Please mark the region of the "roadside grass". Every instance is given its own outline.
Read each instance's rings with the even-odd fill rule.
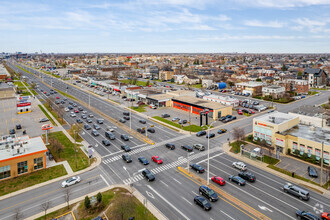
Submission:
[[[77,167],[76,169],[75,160],[75,145],[66,137],[62,131],[57,131],[59,132],[54,132],[49,134],[48,137],[49,139],[53,138],[59,140],[63,147],[64,147],[62,152],[58,152],[54,150],[51,144],[50,144],[49,148],[52,154],[57,162],[67,160],[71,167],[74,172],[84,169],[88,167],[88,158],[78,145],[77,146]]]
[[[320,92],[314,91],[308,91],[308,95],[314,95],[319,93]]]
[[[23,68],[17,65],[15,65],[16,67],[28,73],[34,75],[32,73],[27,70],[26,70]]]
[[[263,162],[268,164],[273,165],[277,164],[280,160],[277,159],[269,156],[268,155],[264,155],[263,158]]]
[[[60,90],[56,89],[55,88],[56,91],[64,96],[65,96],[73,100],[79,101],[78,100],[78,99]]]
[[[69,210],[67,206],[63,208],[53,212],[46,215],[47,220],[54,219],[65,214],[70,212],[73,208],[77,206],[77,208],[74,213],[76,219],[86,220],[90,220],[98,216],[103,216],[103,214],[99,214],[105,212],[106,216],[110,219],[127,219],[133,216],[137,219],[152,220],[157,220],[147,208],[134,197],[125,189],[121,188],[114,188],[112,189],[101,193],[102,197],[102,201],[91,206],[90,208],[86,209],[84,205],[84,199],[74,204],[70,204]],[[45,216],[41,216],[35,220],[44,220]]]
[[[161,124],[164,126],[177,132],[181,131],[178,129],[176,129],[166,124]],[[155,122],[156,123],[158,123],[158,120],[156,119],[151,118],[151,120]]]
[[[145,107],[149,105],[142,105],[137,107],[132,106],[130,107],[131,109],[136,111],[139,112],[146,112]]]
[[[51,109],[48,103],[45,103],[44,106],[52,115],[61,125],[65,125],[67,123],[63,120],[62,122],[62,120],[54,110],[55,109]]]
[[[147,86],[147,82],[141,81],[139,81],[137,80],[135,85],[138,86]],[[119,81],[127,84],[131,84],[132,81],[128,79],[124,80],[121,80]],[[153,83],[149,82],[149,85],[153,85]]]
[[[248,113],[243,113],[243,115],[248,117],[252,115]]]
[[[190,85],[191,87],[196,88],[202,88],[202,84],[193,84],[195,85]]]
[[[327,91],[329,89],[325,88],[311,88],[309,89],[318,90],[322,90]]]
[[[17,86],[17,90],[19,90],[22,92],[18,94],[21,94],[19,95],[28,96],[32,96],[32,94],[28,91],[24,85],[25,85],[24,82],[20,81],[16,81],[15,80],[14,85]]]
[[[54,126],[58,126],[57,125],[55,122],[51,117],[46,111],[43,106],[39,104],[40,105],[38,105],[41,110],[50,121]]]
[[[55,178],[66,175],[67,173],[63,165],[62,164],[56,166],[44,169],[39,170],[28,174],[24,174],[14,178],[6,180],[1,181],[0,188],[0,196],[1,196],[32,186]]]
[[[320,105],[325,109],[330,109],[330,104],[328,103]]]
[[[159,116],[153,116],[155,117],[151,117],[155,119],[163,122],[178,128],[186,131],[197,132],[202,130],[206,130],[208,128],[205,126],[201,127],[197,125],[192,124],[191,127],[189,125],[183,126],[181,128],[181,125],[175,122],[173,122],[169,120],[163,118]]]
[[[82,142],[84,139],[78,134],[76,134],[76,142]],[[68,129],[67,131],[74,140],[74,133],[72,129]]]
[[[240,150],[241,143],[242,144],[246,144],[246,142],[242,141],[237,141],[230,143],[231,148],[230,151],[231,152],[236,153],[234,154],[240,153],[241,148]]]

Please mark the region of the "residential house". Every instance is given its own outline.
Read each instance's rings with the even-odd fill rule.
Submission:
[[[257,96],[262,94],[262,88],[264,84],[265,83],[261,82],[250,81],[248,82],[236,83],[235,86],[235,91],[238,92],[243,92],[241,93],[245,94],[247,93],[252,94],[252,96]]]
[[[190,85],[192,85],[200,83],[200,79],[198,77],[194,76],[186,76],[186,78],[184,80],[185,84]]]
[[[304,70],[302,78],[309,81],[309,87],[322,87],[327,85],[327,81],[328,75],[325,71],[321,69],[312,68],[308,68]]]
[[[265,96],[271,96],[276,99],[281,98],[284,96],[285,92],[285,87],[284,87],[273,85],[269,86],[266,86],[262,88],[262,95]]]
[[[174,82],[178,84],[183,84],[184,83],[184,79],[187,77],[184,75],[173,75],[174,81]]]

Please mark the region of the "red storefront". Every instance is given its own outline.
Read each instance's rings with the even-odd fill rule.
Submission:
[[[184,103],[177,101],[173,101],[173,107],[175,108],[189,112],[189,111],[192,107],[192,113],[197,114],[199,115],[201,111],[205,110],[204,109],[200,107],[192,105],[186,104],[188,103]],[[212,112],[213,112],[213,110],[209,110]]]

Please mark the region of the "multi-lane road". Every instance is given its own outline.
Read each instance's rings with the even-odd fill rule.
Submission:
[[[155,143],[151,145],[146,143],[141,137],[129,132],[129,122],[119,126],[115,121],[122,117],[124,109],[108,102],[101,97],[91,95],[79,88],[30,68],[23,67],[38,76],[43,74],[43,82],[37,77],[21,70],[14,65],[8,62],[12,69],[20,72],[31,80],[39,84],[39,89],[50,91],[50,85],[54,88],[68,93],[78,99],[71,101],[83,104],[85,110],[94,115],[93,124],[100,117],[104,118],[105,122],[101,127],[100,136],[96,137],[92,136],[90,131],[82,130],[81,135],[102,157],[102,162],[100,166],[81,175],[82,182],[69,188],[73,191],[70,200],[112,184],[131,183],[169,219],[256,219],[262,215],[267,219],[295,219],[295,210],[300,209],[315,212],[321,207],[325,210],[330,210],[330,199],[310,190],[311,198],[308,202],[302,201],[283,192],[282,187],[287,181],[252,165],[247,164],[248,170],[254,173],[258,180],[254,183],[249,183],[245,186],[239,186],[228,181],[228,176],[239,172],[230,165],[236,160],[222,151],[222,146],[231,136],[231,132],[234,127],[243,127],[246,133],[252,132],[252,122],[254,115],[224,126],[229,130],[226,134],[218,135],[210,141],[210,176],[216,175],[224,178],[228,182],[223,186],[215,186],[218,193],[225,192],[230,196],[221,197],[218,202],[212,203],[213,209],[207,213],[193,203],[194,196],[198,195],[199,183],[178,171],[177,166],[187,167],[187,152],[181,149],[181,145],[191,145],[200,143],[207,147],[207,138],[193,135],[180,134],[176,132],[147,119],[147,125],[155,125],[156,133],[147,136]],[[59,181],[19,195],[0,201],[0,219],[11,219],[18,207],[28,217],[41,211],[40,206],[43,202],[49,200],[53,206],[65,202],[66,191],[60,187],[61,180]],[[286,105],[276,104],[279,111],[287,112],[303,104],[313,105],[326,102],[329,96],[329,92],[323,92],[316,98],[310,98]],[[115,127],[116,140],[111,142],[111,146],[107,147],[103,146],[101,140],[105,139],[104,134],[105,128],[109,125]],[[198,163],[206,168],[207,151],[200,152],[194,149],[194,154],[190,155],[189,160],[193,163]],[[132,150],[129,154],[132,156],[133,162],[128,164],[121,159],[122,151],[120,147],[123,143],[128,144]],[[142,168],[147,168],[155,174],[156,181],[148,183],[139,172]],[[135,130],[143,125],[139,121],[143,116],[133,113],[131,127]],[[165,163],[158,165],[150,160],[153,155],[160,156]],[[149,160],[150,164],[145,166],[138,162],[137,157],[144,156]],[[164,147],[164,143],[173,142],[176,146],[176,150],[170,150]],[[130,135],[130,140],[125,142],[120,139],[120,133]],[[71,118],[67,113],[64,118],[70,124],[76,122],[76,118]],[[37,89],[40,98],[45,99],[44,94]],[[200,174],[200,177],[206,179],[206,173]],[[92,108],[87,108],[89,103]],[[248,206],[248,211],[243,207]],[[62,98],[61,94],[56,94]],[[81,113],[76,116],[80,117]]]

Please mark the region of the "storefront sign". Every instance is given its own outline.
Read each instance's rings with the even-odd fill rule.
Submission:
[[[284,141],[280,139],[276,138],[276,145],[279,146],[283,147],[284,143]]]
[[[274,127],[263,123],[257,122],[256,123],[257,125],[271,128],[275,128]]]

